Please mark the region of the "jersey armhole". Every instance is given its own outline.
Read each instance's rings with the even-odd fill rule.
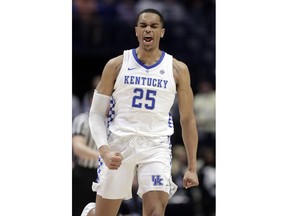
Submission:
[[[123,56],[122,65],[119,72],[114,85],[114,91],[117,87],[119,82],[119,77],[121,77],[122,71],[122,70],[126,68],[126,64],[128,64],[129,60],[129,52],[131,52],[131,50],[124,50],[123,52]]]

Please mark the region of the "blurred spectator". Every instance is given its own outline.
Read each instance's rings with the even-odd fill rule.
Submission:
[[[213,87],[211,82],[207,80],[205,80],[200,82],[198,88],[198,92],[194,97],[194,110],[197,123],[198,132],[199,138],[199,145],[200,151],[205,146],[209,146],[215,148],[215,120],[216,104],[215,91]]]
[[[118,17],[120,21],[123,21],[128,24],[134,26],[136,21],[135,20],[136,15],[137,15],[135,11],[135,1],[133,0],[123,0],[119,2],[116,8]]]
[[[93,17],[98,5],[98,1],[96,0],[74,0],[73,2],[74,16],[76,16],[84,22],[88,23],[89,22],[93,19]]]
[[[89,114],[87,111],[76,116],[73,122],[72,137],[72,141],[73,153],[75,156],[74,165],[72,171],[72,216],[79,216],[87,203],[95,201],[95,193],[91,190],[92,182],[96,180],[97,175],[98,157],[99,156],[97,147],[92,137],[90,132],[89,121]],[[92,93],[89,99],[92,99]]]
[[[165,5],[163,1],[161,0],[141,0],[137,1],[135,6],[136,14],[137,14],[141,11],[148,8],[152,8],[157,10],[164,15],[165,11]],[[163,18],[166,19],[166,17]]]
[[[175,183],[178,187],[177,191],[169,201],[170,204],[188,203],[189,202],[191,197],[190,197],[188,192],[183,186],[183,177],[187,168],[187,160],[186,151],[184,146],[180,144],[176,144],[178,145],[174,145],[172,152],[173,152],[172,167],[172,178]]]
[[[72,5],[73,10],[72,31],[72,40],[74,49],[82,50],[89,49],[90,44],[96,45],[100,45],[102,38],[102,24],[101,19],[98,12],[99,8],[99,4],[97,0],[74,0]]]
[[[81,103],[79,99],[76,95],[72,94],[72,120],[80,113],[82,112],[81,105]]]
[[[90,110],[91,100],[90,102],[91,98],[90,100],[91,95],[91,91],[95,91],[94,90],[97,86],[100,81],[101,77],[100,75],[97,75],[93,77],[91,82],[91,86],[89,90],[84,94],[82,103],[83,109],[85,112]]]
[[[178,187],[177,191],[169,201],[165,215],[170,216],[179,215],[183,216],[187,216],[196,215],[196,210],[195,206],[195,204],[196,206],[198,201],[194,199],[194,193],[200,190],[196,188],[185,189],[183,186],[183,176],[188,167],[187,160],[186,151],[184,145],[179,143],[178,144],[174,144],[172,152],[173,152],[172,163],[172,178],[175,183]]]
[[[186,10],[183,5],[179,1],[173,0],[164,0],[165,8],[163,15],[164,15],[166,21],[173,21],[180,22],[185,20],[187,15]]]
[[[203,156],[204,164],[200,170],[199,171],[199,186],[201,190],[202,194],[202,210],[204,214],[203,216],[215,216],[215,211],[216,191],[216,179],[215,158],[215,151],[211,148],[207,147],[203,152]]]

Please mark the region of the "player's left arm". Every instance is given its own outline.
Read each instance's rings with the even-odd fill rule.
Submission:
[[[199,183],[197,172],[197,154],[198,140],[198,136],[195,117],[193,109],[193,92],[190,83],[191,83],[189,70],[186,64],[178,60],[174,59],[173,64],[173,72],[176,83],[177,88],[178,100],[179,111],[180,117],[180,122],[182,130],[182,136],[183,140],[186,150],[188,162],[188,168],[184,175],[183,181],[183,185],[186,189],[198,185]]]

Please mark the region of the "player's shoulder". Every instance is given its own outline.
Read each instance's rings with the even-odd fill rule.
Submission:
[[[120,55],[119,55],[115,57],[110,59],[107,63],[107,65],[114,66],[112,65],[118,66],[116,65],[122,64],[123,58],[123,54],[122,54]]]
[[[175,58],[173,58],[173,70],[174,78],[175,78],[177,82],[178,81],[180,77],[184,77],[186,79],[187,74],[189,74],[188,66],[183,62],[179,60],[178,60]]]
[[[104,69],[104,72],[107,73],[108,73],[114,77],[115,74],[117,76],[122,66],[123,59],[123,55],[120,55],[110,59],[107,63]]]
[[[187,72],[188,68],[187,65],[183,62],[175,58],[173,58],[173,69],[180,73],[181,71],[186,70]]]
[[[189,76],[190,76],[188,67],[185,63],[181,61],[176,59],[177,58],[173,58],[173,74],[175,81],[177,84],[181,83],[181,82],[189,79],[190,80]]]

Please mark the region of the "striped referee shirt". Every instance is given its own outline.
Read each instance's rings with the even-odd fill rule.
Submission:
[[[86,112],[78,115],[74,118],[72,128],[72,136],[78,135],[83,136],[85,137],[87,141],[86,145],[92,149],[98,151],[96,144],[93,139],[91,135],[89,124],[89,114],[90,113]],[[97,160],[86,159],[82,159],[76,156],[76,161],[74,162],[80,166],[88,168],[97,168]]]

